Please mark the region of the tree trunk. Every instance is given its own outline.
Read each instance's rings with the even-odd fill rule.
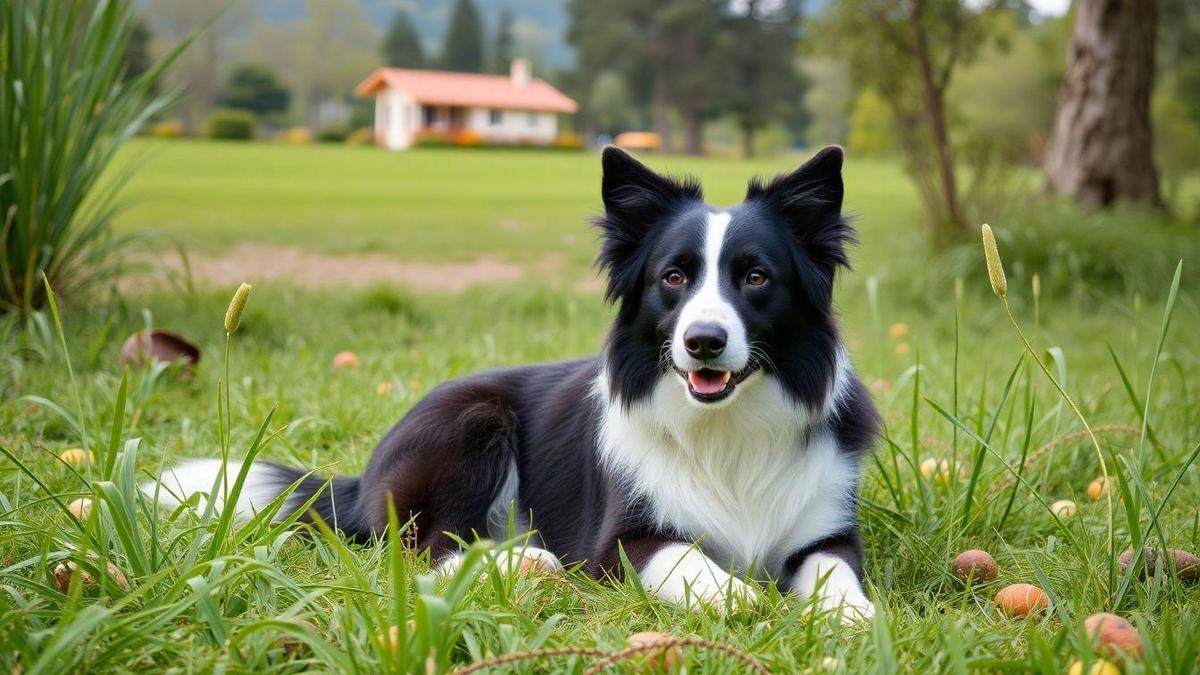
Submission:
[[[665,152],[672,152],[672,132],[670,116],[670,88],[666,65],[660,55],[652,66],[651,101],[653,121],[656,133],[661,137],[661,150]]]
[[[937,238],[942,240],[950,238],[945,236],[966,232],[967,224],[959,199],[953,153],[946,124],[944,83],[939,82],[935,74],[929,47],[927,31],[922,17],[923,3],[918,2],[913,5],[912,21],[915,52],[920,70],[923,92],[927,109],[929,129],[936,156],[938,174],[944,211],[941,218],[944,229],[939,231]]]
[[[1045,158],[1045,170],[1049,188],[1089,206],[1100,207],[1121,200],[1162,207],[1157,173],[1153,160],[1150,99],[1153,82],[1157,9],[1155,0],[1080,0],[1076,5],[1077,17],[1067,57],[1068,62],[1051,139]]]
[[[755,155],[754,144],[754,127],[750,125],[741,125],[742,137],[742,152],[744,158],[751,158]]]
[[[688,101],[685,111],[685,152],[694,155],[704,155],[704,118],[702,101],[693,98]]]

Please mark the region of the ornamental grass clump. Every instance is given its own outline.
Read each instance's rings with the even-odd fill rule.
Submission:
[[[120,252],[131,239],[113,236],[110,226],[128,170],[107,171],[119,148],[170,101],[170,94],[155,94],[154,85],[162,71],[188,43],[182,43],[144,73],[130,73],[127,56],[138,21],[133,1],[125,0],[92,3],[51,0],[7,0],[0,4],[0,163],[0,312],[30,313],[45,306],[47,299],[42,277],[61,295],[111,280],[120,272]]]

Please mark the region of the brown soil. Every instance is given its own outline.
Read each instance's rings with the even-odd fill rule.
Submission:
[[[516,282],[524,277],[526,269],[517,264],[486,257],[467,262],[424,262],[404,261],[381,254],[329,255],[294,247],[247,243],[214,256],[195,254],[188,256],[192,274],[197,282],[227,286],[247,282],[283,281],[309,288],[336,285],[359,287],[379,283],[398,284],[417,291],[458,292],[475,285]],[[176,272],[183,272],[182,260],[169,258],[161,262]]]

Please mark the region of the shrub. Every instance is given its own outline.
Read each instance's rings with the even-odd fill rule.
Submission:
[[[584,142],[582,136],[577,133],[568,131],[562,131],[557,134],[554,143],[555,148],[567,150],[580,150],[584,148]]]
[[[455,145],[453,137],[448,134],[443,132],[428,131],[419,133],[413,141],[413,147],[451,147]]]
[[[255,133],[256,117],[251,111],[231,109],[217,109],[210,116],[205,126],[205,136],[212,139],[227,140],[253,140]]]
[[[310,143],[312,140],[311,132],[305,127],[301,126],[295,126],[281,132],[275,137],[277,141],[288,144],[302,145]]]
[[[42,276],[61,294],[111,280],[120,272],[121,251],[130,238],[114,238],[110,225],[127,171],[107,172],[119,147],[167,105],[168,98],[154,93],[153,85],[165,66],[181,51],[182,45],[143,72],[135,74],[128,69],[131,40],[139,23],[131,0],[91,3],[50,0],[7,0],[0,4],[0,142],[0,295],[0,311],[29,313],[43,306],[47,301]]]
[[[477,132],[464,129],[454,133],[453,138],[454,144],[459,146],[474,147],[485,145],[486,142],[483,136]]]
[[[346,143],[353,145],[370,145],[375,143],[375,136],[374,129],[370,127],[361,127],[349,133],[346,138]]]
[[[342,143],[347,139],[348,133],[345,128],[327,128],[320,131],[317,135],[316,140],[323,143]]]
[[[151,125],[146,131],[147,135],[154,138],[171,139],[184,137],[183,128],[179,122],[172,121],[168,122],[161,122]]]

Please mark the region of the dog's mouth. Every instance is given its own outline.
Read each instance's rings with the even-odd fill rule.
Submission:
[[[708,403],[720,401],[732,394],[737,385],[742,382],[753,372],[753,368],[749,367],[736,373],[726,370],[703,368],[687,371],[676,368],[676,372],[687,382],[689,391],[692,397],[699,401]]]

